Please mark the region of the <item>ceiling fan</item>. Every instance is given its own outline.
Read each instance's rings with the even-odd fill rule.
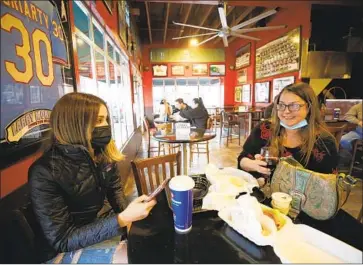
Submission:
[[[244,33],[257,31],[272,30],[286,28],[286,25],[259,27],[242,29],[245,27],[252,24],[257,22],[260,20],[277,13],[277,10],[275,9],[270,10],[259,15],[232,27],[229,27],[227,23],[225,8],[226,8],[226,2],[223,7],[223,3],[218,5],[218,9],[219,15],[221,22],[222,28],[218,29],[211,28],[199,26],[174,22],[173,20],[173,24],[181,26],[211,31],[213,32],[200,34],[177,37],[173,38],[173,40],[188,38],[193,38],[202,36],[213,35],[208,38],[197,44],[197,46],[201,45],[218,37],[222,38],[225,47],[228,47],[228,37],[231,36],[253,40],[257,41],[261,39],[250,36],[244,34]]]

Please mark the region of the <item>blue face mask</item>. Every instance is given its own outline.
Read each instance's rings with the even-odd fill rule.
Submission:
[[[287,129],[292,130],[294,130],[307,126],[308,124],[305,118],[304,120],[303,120],[300,122],[292,126],[289,126],[285,124],[281,121],[280,120],[280,125]]]

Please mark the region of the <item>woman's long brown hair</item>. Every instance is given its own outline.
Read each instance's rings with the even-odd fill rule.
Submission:
[[[286,86],[279,94],[274,101],[274,107],[272,113],[271,122],[272,136],[270,140],[270,147],[272,155],[279,157],[284,152],[283,137],[285,133],[285,129],[280,124],[280,120],[277,115],[276,104],[279,103],[281,95],[288,92],[297,95],[306,102],[308,109],[308,113],[306,117],[308,125],[300,129],[299,132],[302,140],[301,151],[305,166],[307,165],[311,156],[315,142],[320,140],[322,136],[330,136],[335,139],[333,135],[327,129],[321,115],[318,100],[312,88],[308,84],[301,82],[302,83],[297,83]],[[328,154],[329,150],[325,147]],[[336,140],[335,142],[337,146]]]
[[[101,154],[95,158],[93,149],[91,145],[91,139],[92,133],[96,125],[98,116],[99,110],[102,105],[106,107],[108,115],[107,122],[111,125],[109,111],[105,102],[100,98],[90,94],[82,93],[68,93],[58,100],[53,109],[50,118],[51,135],[50,142],[46,144],[48,148],[54,145],[56,142],[63,145],[81,145],[87,148],[92,157],[97,160],[108,162],[116,162],[122,160],[123,156],[118,150],[113,140],[109,143]]]

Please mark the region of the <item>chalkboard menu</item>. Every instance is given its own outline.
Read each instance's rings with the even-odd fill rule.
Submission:
[[[284,73],[299,70],[300,65],[301,35],[301,31],[300,27],[299,27],[289,32],[285,35],[261,47],[256,50],[256,79],[259,79]]]

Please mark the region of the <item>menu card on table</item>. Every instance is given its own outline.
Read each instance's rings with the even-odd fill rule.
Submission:
[[[190,123],[186,123],[182,122],[184,123],[176,123],[175,126],[176,136],[176,140],[189,140],[190,138]]]

